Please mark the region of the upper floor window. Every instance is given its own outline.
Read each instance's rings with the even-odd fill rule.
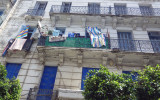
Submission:
[[[151,6],[139,6],[141,13],[143,16],[149,16],[153,15],[153,12]]]
[[[114,5],[115,11],[115,15],[126,15],[127,13],[127,9],[125,4],[123,4],[119,5],[121,4],[116,4]]]
[[[34,12],[33,10],[34,15],[39,16],[43,16],[44,14],[45,9],[47,4],[47,2],[45,2],[37,1],[35,7],[34,8]]]
[[[148,32],[149,38],[151,42],[152,47],[154,52],[160,52],[160,32]]]
[[[71,8],[71,4],[73,3],[70,2],[62,2],[61,11],[61,12],[65,13],[69,13]]]
[[[89,3],[88,6],[88,14],[100,14],[100,4],[98,3]]]

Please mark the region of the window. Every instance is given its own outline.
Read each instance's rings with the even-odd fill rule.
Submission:
[[[131,32],[118,32],[118,38],[119,48],[122,50],[126,51],[130,51],[134,50],[134,44],[132,39],[132,35]]]
[[[156,52],[160,52],[160,32],[148,32],[149,38],[151,42],[152,47],[155,53]]]
[[[86,78],[87,73],[91,70],[99,70],[99,68],[89,68],[83,67],[82,70],[82,75],[81,86],[81,90],[85,89],[84,88],[84,81]]]
[[[127,10],[126,5],[114,5],[115,11],[115,15],[126,15],[127,14]]]
[[[152,8],[149,6],[139,6],[140,8],[141,14],[144,16],[149,16],[153,15]]]
[[[52,67],[50,66],[45,66],[44,69],[40,84],[38,93],[37,98],[37,100],[51,100],[53,92],[52,91],[54,87],[55,79],[56,79],[57,67],[53,66]]]
[[[56,30],[60,30],[60,34],[58,35],[63,36],[61,35],[65,34],[65,32],[66,28],[64,27],[56,27]]]
[[[89,3],[88,6],[88,14],[100,14],[100,4],[98,3]]]
[[[45,9],[47,4],[47,2],[43,2],[37,1],[33,11],[33,14],[36,16],[43,16],[44,14]]]
[[[13,77],[17,78],[18,74],[22,64],[8,63],[6,65],[7,74],[7,78],[12,79]]]
[[[138,75],[137,71],[136,73],[135,71],[134,75],[131,75],[133,80],[137,80],[136,79]],[[131,71],[122,71],[122,73],[129,74],[131,74]]]
[[[63,2],[61,8],[61,12],[65,13],[69,13],[71,8],[71,2]]]

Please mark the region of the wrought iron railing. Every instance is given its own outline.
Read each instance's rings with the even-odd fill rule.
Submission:
[[[32,16],[44,16],[45,10],[33,9],[28,9],[28,10],[26,14]]]
[[[120,39],[106,39],[106,46],[100,47],[102,48],[96,48],[98,49],[118,49],[120,51],[134,52],[138,52],[155,53],[160,53],[160,40],[136,40]],[[58,42],[49,42],[49,38],[47,37],[42,37],[39,39],[38,46],[43,46],[50,47],[48,46],[58,47],[62,47],[79,48],[93,48],[94,50],[95,46],[94,48],[91,44],[90,38],[78,38],[80,37],[74,38],[68,38],[64,41]]]
[[[51,7],[50,14],[53,13],[61,13],[76,14],[88,14],[103,15],[129,15],[144,16],[160,16],[160,8],[156,8],[144,9],[129,7],[127,7],[124,9],[125,8],[121,9],[117,9],[113,7],[98,7],[90,8],[87,6],[70,6],[72,7],[68,6],[69,7],[58,5],[52,5]]]
[[[57,96],[57,91],[56,90],[46,89],[45,89],[31,88],[29,91],[29,93],[27,99],[28,100],[56,100]]]

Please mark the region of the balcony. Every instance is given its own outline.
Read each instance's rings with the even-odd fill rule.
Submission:
[[[50,12],[50,15],[57,13],[58,15],[59,13],[66,14],[78,14],[93,15],[103,15],[101,16],[108,15],[117,15],[124,16],[122,15],[126,16],[124,15],[133,16],[160,16],[160,8],[156,8],[144,9],[129,7],[124,8],[126,9],[116,9],[113,7],[100,7],[90,8],[87,6],[75,6],[67,7],[59,5],[52,5]]]
[[[100,47],[101,48],[96,48],[91,45],[91,41],[90,38],[79,38],[81,37],[73,38],[68,38],[64,41],[58,42],[49,42],[49,37],[42,37],[39,39],[38,46],[39,47],[58,47],[75,48],[88,48],[88,49],[90,48],[94,50],[95,49],[108,49],[115,50],[115,49],[119,51],[132,52],[137,52],[154,53],[160,53],[160,40],[135,40],[119,39],[107,39],[106,42],[106,46]]]
[[[28,95],[27,100],[56,100],[57,95],[57,91],[49,89],[40,89],[36,88],[32,88],[29,90],[29,94]]]
[[[28,9],[27,13],[26,14],[25,19],[28,20],[32,19],[33,21],[33,19],[38,20],[42,20],[43,15],[44,17],[45,10],[33,9]]]

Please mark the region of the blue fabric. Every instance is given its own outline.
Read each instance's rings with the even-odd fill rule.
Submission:
[[[86,78],[87,72],[88,74],[90,70],[99,70],[99,68],[89,68],[83,67],[82,70],[82,75],[81,86],[81,90],[85,89],[84,88],[84,81]]]
[[[40,86],[39,89],[49,89],[44,91],[39,90],[38,93],[38,95],[44,95],[44,96],[38,96],[37,99],[38,100],[51,100],[51,96],[45,96],[47,95],[52,95],[53,92],[52,91],[53,90],[56,76],[57,71],[57,67],[55,67],[45,66],[41,80]],[[52,90],[50,91],[47,90]]]
[[[58,37],[61,32],[59,31],[61,30],[56,30],[54,29],[52,34],[54,35],[52,36]]]
[[[8,62],[6,66],[7,74],[7,78],[12,79],[13,77],[17,78],[18,74],[22,64],[9,63]]]
[[[68,33],[68,37],[75,37],[75,33]]]

